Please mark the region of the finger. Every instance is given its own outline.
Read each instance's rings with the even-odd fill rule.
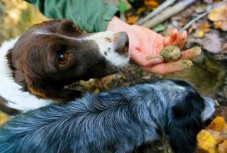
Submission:
[[[159,74],[169,74],[177,72],[182,71],[189,68],[193,65],[191,61],[189,60],[178,60],[180,61],[169,63],[163,63],[155,65],[151,67],[141,67],[146,71],[151,72]]]
[[[181,49],[184,45],[186,41],[187,37],[187,32],[185,31],[181,32],[183,33],[179,33],[177,34],[177,38],[173,43],[173,45],[175,45],[179,47]]]
[[[164,46],[172,45],[177,38],[178,36],[178,31],[179,30],[175,29],[171,32],[170,36],[164,38],[163,42],[164,44]]]
[[[137,64],[141,65],[143,67],[150,66],[164,62],[163,61],[163,59],[159,56],[155,56],[154,54],[153,58],[148,58],[148,55],[145,55],[140,52],[136,50],[132,51],[131,50],[130,54],[132,61],[133,61]]]
[[[189,59],[190,60],[197,56],[199,56],[201,53],[201,48],[199,47],[193,47],[193,48],[183,51],[182,54],[181,59]]]

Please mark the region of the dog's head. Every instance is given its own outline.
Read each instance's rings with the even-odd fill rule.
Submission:
[[[162,91],[162,95],[165,95],[169,105],[169,112],[168,123],[165,129],[169,139],[171,147],[175,152],[179,153],[183,152],[188,153],[194,152],[196,144],[196,136],[200,130],[201,130],[205,127],[205,123],[213,114],[215,110],[215,103],[213,99],[206,97],[201,96],[191,85],[184,81],[167,81],[162,84],[158,84]]]
[[[23,86],[23,90],[28,90],[39,97],[66,101],[71,100],[80,95],[80,92],[73,92],[67,89],[63,89],[65,85],[70,84],[79,80],[86,80],[90,78],[97,78],[106,76],[106,75],[114,73],[125,65],[129,61],[128,46],[128,37],[125,32],[115,33],[110,31],[90,34],[86,33],[82,31],[70,21],[66,20],[52,20],[50,21],[46,21],[40,24],[35,25],[26,31],[25,34],[20,37],[16,43],[13,49],[9,51],[8,58],[12,69],[13,69],[15,81]]]
[[[173,115],[174,113],[177,118],[179,114],[180,117],[184,117],[190,114],[191,115],[193,116],[193,112],[197,112],[197,113],[201,114],[202,123],[209,119],[213,114],[215,110],[215,104],[214,100],[208,97],[201,96],[191,85],[184,81],[181,81],[177,80],[179,81],[174,81],[178,87],[179,88],[183,88],[180,90],[184,91],[185,89],[185,94],[182,94],[184,102],[182,103],[177,104],[174,108],[173,106]]]

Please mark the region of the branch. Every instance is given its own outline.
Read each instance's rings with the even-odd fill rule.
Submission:
[[[161,13],[150,20],[146,22],[143,24],[141,25],[146,27],[148,28],[151,28],[160,23],[161,23],[167,19],[175,15],[183,10],[187,7],[197,1],[195,0],[185,0],[181,2],[180,2],[177,4],[173,6],[168,8],[162,12]]]
[[[178,31],[181,32],[188,28],[194,23],[205,16],[218,7],[222,5],[223,5],[224,1],[225,2],[227,1],[225,0],[221,2],[216,4],[217,5],[212,5],[207,11],[193,19],[182,28]]]
[[[147,15],[147,16],[139,20],[136,24],[139,25],[143,24],[145,22],[151,18],[152,18],[166,8],[174,3],[176,0],[168,0],[166,1],[153,11]]]

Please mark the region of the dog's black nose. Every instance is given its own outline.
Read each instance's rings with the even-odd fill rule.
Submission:
[[[115,42],[115,50],[120,54],[124,54],[128,53],[129,45],[129,40],[128,36],[126,32],[118,32],[120,33],[116,33],[115,36],[114,35],[116,41]]]

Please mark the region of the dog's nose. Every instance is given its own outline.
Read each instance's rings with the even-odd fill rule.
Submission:
[[[118,32],[120,33],[116,33],[115,36],[114,35],[116,41],[115,42],[115,48],[116,46],[115,50],[120,54],[124,54],[128,53],[129,45],[129,40],[128,36],[126,32]]]

